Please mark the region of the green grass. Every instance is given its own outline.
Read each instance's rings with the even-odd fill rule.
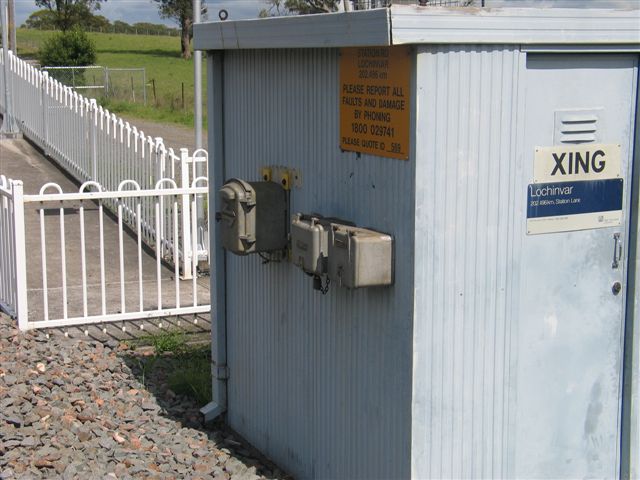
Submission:
[[[197,402],[199,406],[203,406],[210,402],[212,398],[211,354],[210,346],[190,347],[178,355],[176,359],[176,368],[168,374],[167,381],[169,386],[174,393],[181,394],[191,397]]]
[[[116,113],[126,114],[131,117],[166,123],[173,123],[193,127],[194,80],[193,73],[193,60],[183,60],[180,55],[180,41],[178,37],[97,33],[88,33],[89,37],[95,42],[97,54],[97,65],[113,68],[145,68],[147,84],[147,106],[137,103],[106,101],[102,99],[100,103]],[[24,29],[17,29],[18,53],[22,58],[35,58],[39,47],[53,32]],[[155,100],[152,88],[152,79],[156,88]],[[182,99],[182,84],[184,84],[184,110]],[[203,74],[203,85],[207,84]],[[207,69],[203,66],[203,73]]]
[[[169,331],[158,335],[150,335],[126,342],[130,348],[149,347],[154,348],[152,354],[140,356],[133,356],[139,371],[142,383],[146,385],[149,378],[154,374],[154,369],[159,369],[166,380],[168,386],[174,393],[188,396],[194,399],[200,407],[210,402],[212,397],[211,352],[210,345],[193,345],[187,344],[184,332],[173,332]]]

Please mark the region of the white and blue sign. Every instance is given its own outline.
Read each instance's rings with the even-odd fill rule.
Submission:
[[[528,185],[527,200],[527,234],[535,234],[561,232],[609,227],[621,224],[622,218],[623,190],[623,179],[608,179],[602,180],[547,183],[536,183]]]

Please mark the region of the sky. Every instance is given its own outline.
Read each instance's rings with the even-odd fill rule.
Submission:
[[[139,22],[160,23],[176,27],[176,23],[166,19],[161,19],[158,14],[157,4],[151,0],[105,0],[99,13],[112,21],[119,20],[131,24]],[[604,8],[614,6],[633,8],[638,8],[639,0],[484,0],[487,7],[518,6],[528,6],[537,5],[544,6],[573,7],[578,8],[583,7]],[[226,9],[229,14],[228,20],[234,20],[250,18],[257,18],[259,11],[267,6],[267,0],[207,0],[210,20],[217,20],[217,16],[220,9]],[[19,26],[27,19],[30,14],[38,9],[33,0],[15,0],[16,10],[16,22]]]
[[[119,20],[131,24],[139,22],[159,23],[177,27],[176,23],[170,20],[159,18],[157,4],[151,0],[106,0],[97,14],[103,15],[111,21]],[[263,0],[207,0],[210,19],[217,19],[218,11],[224,8],[229,12],[229,19],[257,18],[259,11],[267,6],[267,2]],[[34,0],[14,0],[16,8],[16,24],[22,25],[29,15],[38,9],[35,4]]]

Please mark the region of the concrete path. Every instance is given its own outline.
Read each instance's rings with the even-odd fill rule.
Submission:
[[[55,182],[66,192],[78,192],[78,186],[51,162],[43,156],[25,140],[0,140],[0,174],[23,181],[25,194],[37,194],[44,183]],[[27,204],[25,210],[27,246],[27,274],[29,309],[29,319],[34,320],[44,320],[43,272],[40,227],[40,207],[35,204]],[[80,202],[64,205],[65,238],[67,246],[65,250],[67,275],[67,317],[82,316],[83,310],[80,251]],[[62,260],[60,242],[60,211],[59,205],[44,209],[46,232],[46,260],[49,313],[49,319],[62,318],[64,305],[62,299]],[[85,204],[85,213],[88,302],[89,315],[101,313],[102,308],[98,232],[98,209],[94,203]],[[104,216],[105,249],[106,313],[122,312],[118,233],[117,224],[112,217]],[[124,300],[124,312],[138,311],[140,307],[137,241],[131,236],[125,235],[123,239],[125,291]],[[126,336],[139,336],[141,324],[149,332],[154,332],[162,322],[164,328],[171,324],[196,331],[206,332],[210,326],[207,314],[194,322],[195,318],[175,318],[156,321],[119,323],[107,326],[111,334],[121,338],[123,326]],[[156,308],[158,301],[155,257],[144,251],[142,257],[143,305],[146,310]],[[161,300],[164,307],[175,307],[176,298],[173,271],[163,265],[161,271]],[[193,305],[192,281],[179,281],[181,305]],[[198,278],[197,287],[198,304],[209,303],[209,278]],[[91,329],[91,335],[101,336],[101,327]]]

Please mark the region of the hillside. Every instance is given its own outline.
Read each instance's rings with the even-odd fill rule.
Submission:
[[[191,127],[193,123],[193,94],[194,90],[193,67],[193,60],[185,60],[180,57],[180,41],[178,37],[149,35],[139,35],[104,33],[87,33],[95,43],[97,52],[97,64],[109,68],[145,68],[146,78],[147,105],[125,101],[116,101],[100,98],[99,102],[114,112],[125,114],[129,117],[180,124]],[[18,53],[22,58],[36,58],[38,47],[55,32],[27,29],[17,29]],[[183,84],[184,86],[184,111],[183,108]],[[137,95],[139,103],[142,95]],[[155,83],[155,99],[153,89]],[[202,94],[206,95],[205,87]]]

